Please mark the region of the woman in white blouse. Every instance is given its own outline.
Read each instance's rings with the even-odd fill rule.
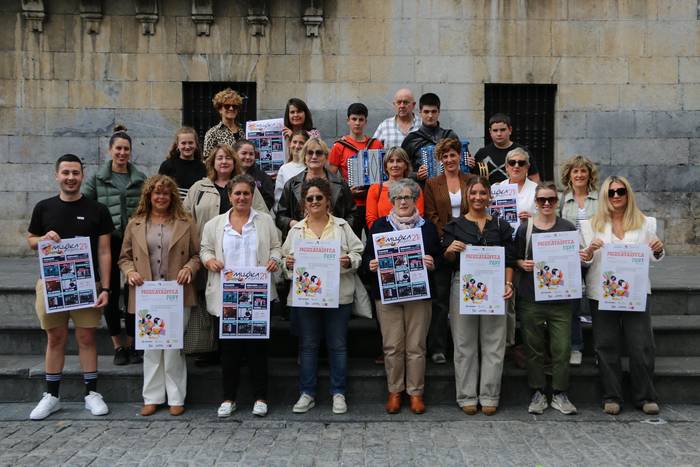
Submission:
[[[664,254],[664,248],[656,233],[656,218],[646,217],[637,207],[632,187],[626,178],[614,176],[603,181],[599,196],[599,203],[595,215],[588,221],[581,221],[581,234],[586,254],[584,258],[590,265],[586,276],[587,292],[593,319],[593,331],[594,343],[603,390],[604,412],[613,415],[618,414],[623,400],[622,389],[622,374],[620,356],[623,349],[629,357],[630,383],[633,403],[647,414],[659,414],[659,408],[653,380],[655,351],[649,308],[650,299],[647,299],[647,309],[643,312],[599,311],[599,301],[602,296],[603,279],[601,270],[602,256],[600,249],[606,244],[647,244],[652,252],[652,260],[660,260]],[[652,293],[649,284],[647,294]]]
[[[524,149],[520,147],[508,152],[506,156],[506,171],[508,175],[508,179],[494,185],[499,185],[518,184],[517,206],[518,215],[521,220],[531,217],[535,214],[535,191],[538,184],[527,178],[530,161],[529,153]]]

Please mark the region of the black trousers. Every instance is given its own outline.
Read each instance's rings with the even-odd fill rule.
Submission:
[[[448,324],[449,304],[453,270],[450,265],[442,263],[434,273],[433,289],[431,289],[432,303],[432,313],[427,342],[428,355],[439,353],[445,354],[448,348],[449,328]]]
[[[645,312],[599,311],[597,300],[590,300],[590,309],[592,314],[594,345],[598,360],[598,367],[603,389],[603,401],[614,401],[619,403],[623,401],[622,382],[622,374],[620,357],[623,346],[629,357],[631,392],[633,402],[636,407],[641,407],[645,401],[657,401],[657,395],[653,382],[655,351],[655,347],[649,308],[650,296],[647,300],[647,308]]]
[[[240,373],[242,362],[244,357],[249,369],[254,400],[267,400],[268,372],[268,339],[220,339],[219,344],[222,370],[223,400],[236,401],[240,380]]]
[[[103,312],[110,336],[117,336],[121,335],[121,324],[122,310],[120,307],[120,299],[123,295],[124,307],[128,311],[128,287],[125,286],[123,292],[120,277],[120,270],[118,266],[118,261],[122,246],[122,237],[111,236],[111,253],[112,257],[109,289],[110,287],[109,302],[105,307]],[[127,312],[125,318],[126,334],[132,338],[135,334],[135,315]]]

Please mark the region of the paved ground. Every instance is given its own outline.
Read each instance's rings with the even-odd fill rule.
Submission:
[[[136,416],[139,404],[112,404],[112,414],[98,419],[90,416],[77,404],[69,404],[45,421],[31,422],[26,420],[31,404],[0,404],[0,465],[164,465],[185,466],[230,465],[243,466],[352,465],[408,466],[519,465],[700,465],[700,406],[663,406],[662,419],[650,419],[634,409],[626,411],[618,417],[605,416],[597,407],[582,407],[579,415],[566,417],[550,410],[540,417],[529,416],[522,407],[505,408],[494,417],[466,416],[453,406],[429,407],[429,412],[420,417],[405,411],[396,416],[383,415],[378,406],[350,406],[351,412],[343,416],[332,416],[327,403],[306,414],[294,417],[287,407],[275,407],[266,419],[257,419],[242,409],[229,419],[219,421],[214,415],[214,407],[191,407],[185,415],[176,419],[163,412],[147,420]]]

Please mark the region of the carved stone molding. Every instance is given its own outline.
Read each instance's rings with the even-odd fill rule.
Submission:
[[[260,5],[251,7],[248,8],[248,15],[246,18],[252,36],[265,36],[265,27],[269,22],[269,18],[267,12],[267,5],[263,1]]]
[[[159,20],[158,5],[157,0],[137,0],[135,4],[136,16],[137,20],[141,23],[143,35],[155,35],[155,23]]]
[[[46,16],[46,12],[43,0],[21,0],[22,16],[32,32],[43,32],[43,26]]]
[[[213,0],[192,0],[192,19],[196,26],[198,36],[210,36],[210,28],[214,21],[213,6]]]
[[[306,37],[319,37],[319,28],[323,22],[323,9],[321,6],[321,2],[317,0],[306,0],[306,7],[302,19],[303,22],[306,27]]]
[[[102,8],[102,4],[101,0],[80,0],[80,14],[85,26],[86,32],[89,34],[99,34],[100,30],[100,26],[103,18]]]

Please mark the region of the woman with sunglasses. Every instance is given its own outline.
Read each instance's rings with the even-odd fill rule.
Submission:
[[[532,258],[532,234],[559,232],[576,231],[576,227],[570,222],[557,216],[557,207],[558,199],[556,187],[553,183],[537,185],[535,197],[538,210],[536,215],[519,226],[515,239],[517,265],[523,272],[517,286],[518,297],[527,361],[528,384],[531,390],[528,412],[532,414],[541,414],[549,406],[545,392],[546,381],[544,356],[546,352],[547,333],[551,358],[552,392],[551,406],[564,414],[576,414],[576,407],[569,401],[567,393],[569,385],[569,364],[571,341],[571,300],[535,301],[535,296],[533,271],[535,264]],[[582,259],[586,255],[579,253]],[[532,227],[527,229],[531,221]]]
[[[345,398],[347,371],[347,325],[351,311],[355,286],[354,273],[360,265],[363,248],[362,243],[353,232],[351,224],[344,219],[332,215],[332,195],[331,186],[327,180],[319,178],[304,180],[301,190],[302,206],[306,215],[302,220],[292,226],[282,248],[285,271],[288,278],[292,278],[294,267],[294,248],[297,240],[339,240],[341,248],[339,294],[339,308],[315,308],[295,307],[294,312],[298,319],[301,343],[299,384],[300,396],[293,408],[294,413],[304,413],[315,406],[318,356],[321,337],[326,339],[330,369],[330,390],[332,398],[332,413],[341,414],[348,410]],[[289,290],[288,303],[292,300],[293,288]]]
[[[507,324],[505,315],[461,315],[459,311],[460,293],[460,255],[468,245],[483,246],[504,246],[506,256],[504,300],[510,299],[513,294],[512,276],[515,263],[512,244],[513,230],[509,223],[499,218],[491,216],[487,210],[491,200],[490,184],[487,178],[476,175],[467,186],[466,195],[468,210],[466,214],[448,222],[444,229],[442,242],[445,259],[451,263],[453,271],[458,273],[453,275],[450,305],[450,322],[454,345],[454,357],[457,403],[467,415],[475,415],[478,410],[477,404],[481,404],[483,414],[494,415],[499,404],[502,372],[505,353]]]
[[[528,218],[535,214],[535,191],[537,184],[528,178],[528,170],[530,166],[530,155],[524,148],[519,147],[508,152],[506,156],[506,171],[508,175],[507,179],[495,185],[517,184],[518,188],[517,203],[518,217],[523,220]]]
[[[659,413],[656,390],[653,383],[655,351],[649,307],[651,299],[647,299],[647,309],[643,312],[602,311],[598,309],[598,302],[602,293],[601,271],[602,255],[600,249],[606,244],[647,244],[651,250],[653,262],[662,259],[664,255],[664,244],[657,238],[655,218],[644,216],[637,206],[634,193],[628,180],[621,176],[611,176],[604,181],[600,191],[597,211],[590,220],[581,222],[581,233],[585,250],[585,259],[590,265],[586,277],[587,290],[593,321],[593,338],[603,390],[603,411],[614,416],[620,412],[623,400],[621,363],[620,358],[622,352],[629,356],[630,390],[634,405],[645,413],[653,415]],[[652,291],[649,282],[648,295]]]
[[[325,180],[329,183],[331,192],[330,202],[333,216],[344,219],[352,226],[356,209],[354,200],[348,186],[342,178],[328,171],[326,165],[329,150],[324,141],[319,138],[312,137],[304,145],[301,150],[305,159],[306,169],[289,180],[285,185],[278,206],[276,218],[276,223],[285,238],[290,229],[306,216],[303,210],[302,186],[305,181],[315,178],[320,178]]]
[[[559,211],[561,217],[575,224],[577,229],[580,230],[580,222],[591,218],[596,211],[598,200],[598,171],[596,165],[586,157],[580,155],[576,155],[564,163],[561,169],[561,182],[564,187],[564,191],[561,196]],[[588,314],[587,299],[577,299],[572,301],[571,353],[570,364],[576,366],[581,365],[584,346],[581,325],[580,316]]]
[[[387,215],[376,220],[370,230],[370,237],[367,242],[363,258],[363,264],[372,279],[372,296],[375,301],[383,341],[384,361],[389,393],[385,409],[390,414],[399,413],[402,394],[405,389],[410,399],[410,410],[418,415],[426,412],[423,398],[426,356],[426,339],[431,317],[430,300],[417,300],[391,304],[382,304],[377,274],[379,264],[375,256],[374,242],[370,239],[372,234],[413,229],[421,229],[424,253],[422,260],[429,273],[431,292],[435,285],[432,280],[432,273],[441,255],[439,239],[435,225],[421,216],[417,206],[417,201],[421,191],[419,185],[411,179],[405,178],[394,181],[389,189],[389,196],[392,201],[393,207]]]
[[[242,107],[243,99],[238,93],[230,88],[226,88],[216,94],[212,100],[213,106],[221,116],[221,122],[209,129],[205,135],[203,149],[203,153],[207,158],[211,154],[211,150],[218,144],[226,144],[233,147],[236,142],[245,137],[245,132],[242,126],[238,121],[239,113]]]

